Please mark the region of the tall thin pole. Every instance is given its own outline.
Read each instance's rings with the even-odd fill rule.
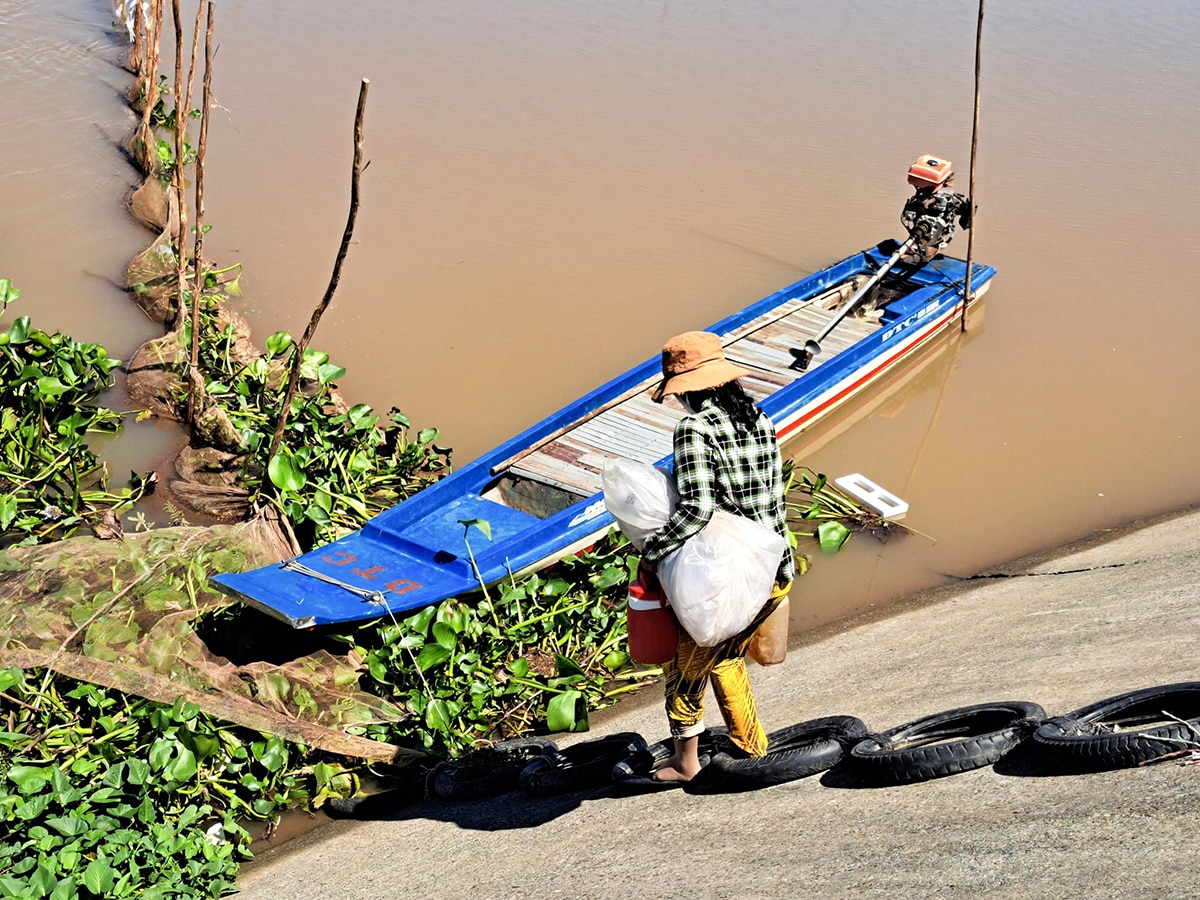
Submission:
[[[146,40],[143,32],[146,26],[142,4],[139,2],[135,4],[133,46],[130,57],[130,64],[136,77],[144,75],[145,57],[144,49]],[[125,15],[128,16],[128,8]]]
[[[976,166],[980,108],[981,62],[981,51],[985,4],[985,0],[979,0],[976,42],[975,49],[975,84],[968,195],[968,200],[971,219],[968,231],[968,241],[963,306],[961,318],[961,332],[967,331],[967,311],[971,298],[971,288],[974,238],[977,227],[975,219],[976,184]]]
[[[180,4],[180,0],[172,0],[172,12],[176,38],[174,94],[175,112],[174,144],[175,154],[172,183],[178,206],[178,228],[175,249],[178,298],[176,304],[175,327],[180,328],[186,320],[186,283],[185,272],[187,265],[187,220],[184,170],[185,140],[188,117],[184,109],[183,60],[184,45]]]
[[[211,103],[211,84],[214,51],[213,47],[214,9],[211,0],[205,0],[201,7],[207,10],[207,23],[205,37],[205,70],[203,79],[201,121],[195,172],[195,194],[196,198],[194,252],[193,300],[191,310],[191,343],[189,359],[189,378],[188,421],[194,423],[204,390],[204,380],[199,370],[199,349],[201,325],[201,305],[205,284],[203,265],[204,203],[204,172]],[[197,25],[199,29],[200,16],[198,12]]]
[[[194,27],[190,64],[186,84],[186,91],[184,96],[183,107],[189,118],[192,107],[192,95],[196,71],[200,33],[203,22],[203,15],[205,7],[205,0],[199,0]]]
[[[160,45],[163,22],[162,0],[153,0],[148,21],[146,21],[145,52],[141,83],[144,87],[142,114],[142,121],[137,133],[138,164],[146,175],[156,175],[160,172],[158,158],[154,148],[154,137],[149,124],[159,96],[157,81],[160,58]]]
[[[359,178],[364,167],[363,158],[364,147],[363,122],[369,84],[369,78],[362,78],[354,125],[354,150],[351,181],[350,208],[342,240],[335,262],[331,278],[323,298],[313,312],[309,323],[301,339],[296,345],[288,382],[283,399],[276,428],[268,454],[268,462],[274,457],[280,446],[288,419],[292,400],[297,390],[303,357],[324,312],[330,304],[339,282],[341,269],[351,242],[359,205]]]

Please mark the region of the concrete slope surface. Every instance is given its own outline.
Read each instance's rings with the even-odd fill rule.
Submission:
[[[754,792],[706,796],[671,791],[622,798],[603,792],[537,800],[520,792],[480,802],[425,802],[399,810],[384,821],[333,823],[255,859],[239,880],[246,899],[410,897],[720,898],[878,896],[1111,897],[1200,897],[1200,765],[1163,764],[1088,774],[1055,774],[1018,756],[986,768],[911,785],[862,789],[833,772]],[[761,712],[770,729],[826,715],[854,714],[874,732],[957,706],[1001,700],[1036,701],[1052,716],[1137,688],[1200,679],[1200,512],[1190,511],[1022,561],[984,577],[925,593],[872,621],[827,630],[793,649],[784,665],[752,672]],[[607,716],[587,739],[617,731],[637,731],[653,742],[666,736],[665,719],[657,702],[642,701]],[[791,602],[803,602],[803,581]]]

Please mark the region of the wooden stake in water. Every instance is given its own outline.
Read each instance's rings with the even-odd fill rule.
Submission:
[[[144,175],[158,175],[158,166],[150,120],[159,95],[157,81],[160,56],[160,44],[163,19],[162,0],[152,0],[149,18],[145,23],[145,48],[141,81],[144,88],[142,119],[138,132],[138,165]],[[139,3],[139,18],[141,8]]]
[[[194,422],[197,410],[204,399],[204,379],[199,370],[199,341],[201,325],[201,302],[204,286],[203,257],[204,181],[204,170],[211,101],[211,89],[213,54],[214,9],[210,0],[204,0],[207,7],[207,25],[205,39],[205,69],[203,81],[201,118],[195,173],[195,192],[196,200],[195,221],[196,234],[194,244],[193,304],[191,311],[191,343],[189,361],[189,395],[188,422]]]
[[[174,91],[175,116],[174,131],[174,164],[172,174],[172,186],[178,206],[178,227],[175,236],[177,290],[175,329],[181,329],[186,318],[186,306],[187,224],[184,172],[185,139],[188,116],[184,108],[183,61],[184,42],[179,0],[172,0],[172,9],[175,34],[175,68]]]
[[[190,63],[186,83],[183,107],[190,117],[193,90],[196,72],[200,32],[202,23],[206,0],[199,0],[196,15],[192,39]]]
[[[962,315],[961,320],[961,332],[967,331],[967,311],[971,297],[971,290],[974,238],[977,226],[975,218],[976,183],[976,164],[979,122],[981,71],[981,47],[985,6],[985,0],[979,0],[975,57],[975,84],[971,149],[969,175],[968,200],[971,218],[971,226],[968,230],[968,245],[966,259],[966,272]]]
[[[321,317],[330,304],[340,278],[340,271],[351,241],[359,204],[359,180],[363,167],[363,123],[369,80],[363,77],[361,84],[354,127],[354,154],[352,172],[350,208],[343,236],[329,284],[324,296],[314,311],[307,327],[295,350],[288,383],[281,407],[279,418],[268,456],[268,464],[275,455],[280,445],[290,411],[291,403],[297,388],[304,354],[314,334]]]
[[[135,77],[145,75],[145,65],[146,61],[145,50],[146,39],[143,33],[147,26],[141,2],[137,2],[134,8],[134,25],[133,46],[129,58],[130,66],[134,73]],[[126,16],[129,14],[127,9]]]

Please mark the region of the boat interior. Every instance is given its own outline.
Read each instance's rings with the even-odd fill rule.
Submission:
[[[492,467],[495,479],[481,497],[543,519],[601,491],[604,466],[609,459],[624,458],[654,464],[671,453],[673,429],[685,412],[673,396],[656,405],[649,396],[659,380],[658,376],[648,379],[567,427]],[[752,372],[741,380],[748,393],[758,402],[814,369],[889,322],[909,313],[902,300],[923,284],[914,279],[887,276],[822,340],[822,353],[801,370],[794,351],[804,347],[806,340],[820,333],[870,276],[862,273],[812,298],[788,300],[723,335],[726,358]]]

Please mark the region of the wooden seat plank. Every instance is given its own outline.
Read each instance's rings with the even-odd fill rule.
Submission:
[[[621,417],[610,423],[606,422],[586,431],[581,430],[577,433],[582,441],[602,449],[621,448],[624,452],[633,454],[632,458],[647,458],[659,453],[652,458],[657,459],[671,450],[672,432],[657,428],[653,428],[635,419]]]

